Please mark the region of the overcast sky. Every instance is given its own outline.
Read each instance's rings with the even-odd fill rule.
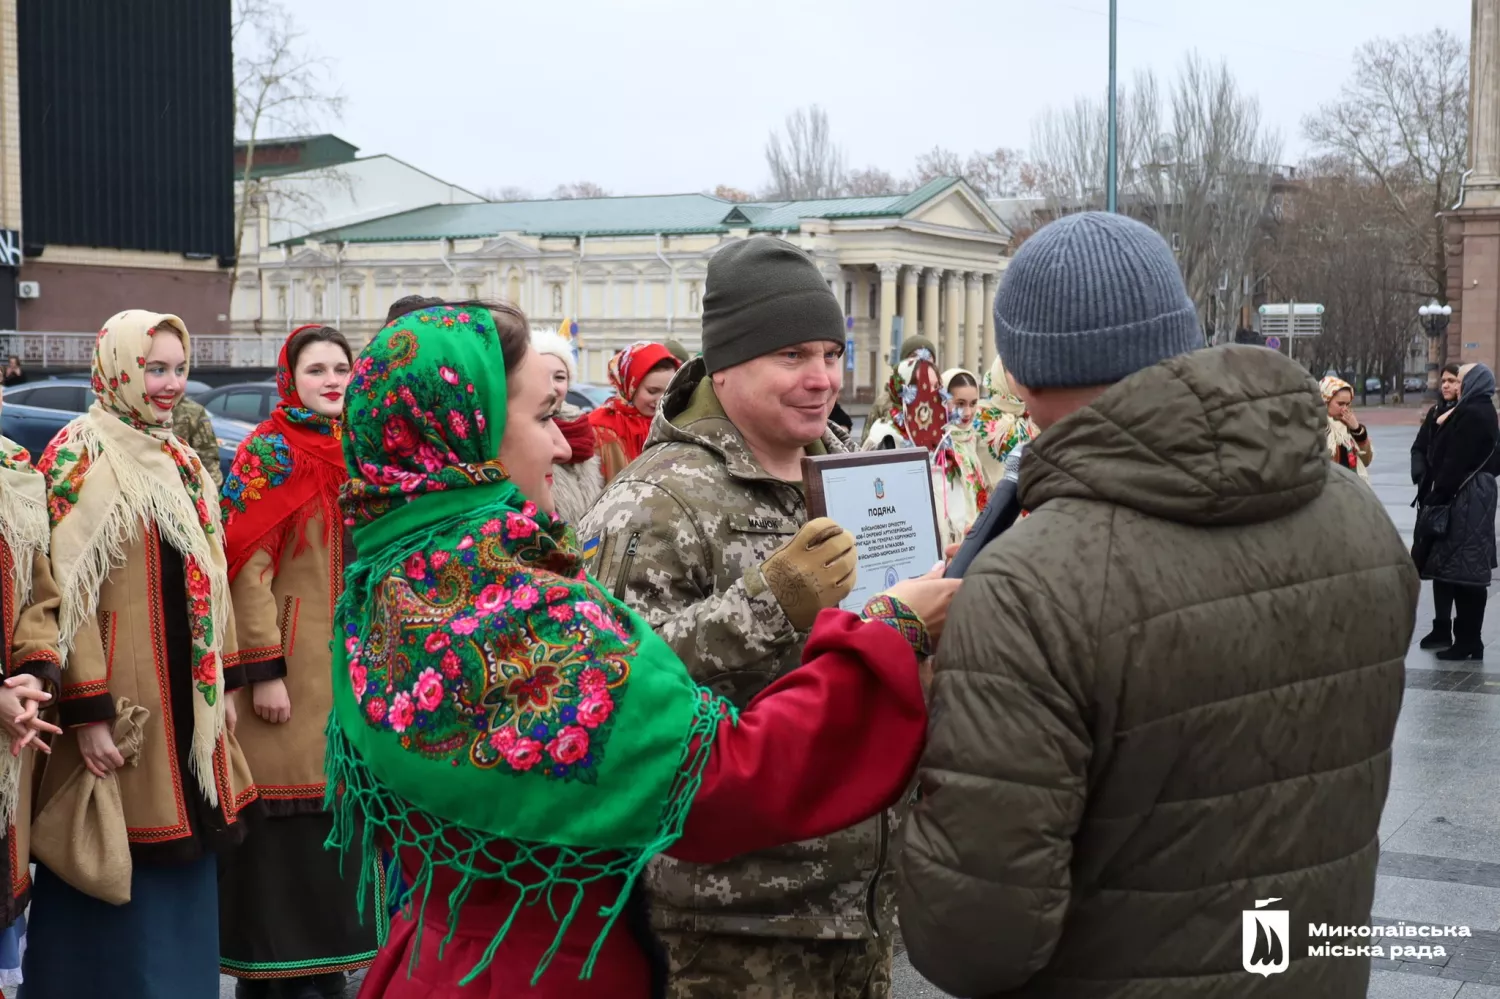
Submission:
[[[1032,119],[1047,106],[1104,91],[1107,75],[1107,0],[550,0],[296,0],[297,19],[311,42],[332,59],[348,104],[343,120],[327,126],[369,154],[388,153],[474,191],[516,184],[543,196],[560,182],[591,180],[621,195],[709,190],[719,183],[756,191],[767,179],[763,150],[766,134],[799,105],[824,106],[851,166],[878,165],[901,177],[920,153],[938,144],[958,150],[1028,145]],[[1338,94],[1357,46],[1371,38],[1448,29],[1468,42],[1471,0],[1120,0],[1119,59],[1121,80],[1147,65],[1169,75],[1191,49],[1226,61],[1283,136],[1286,161],[1300,158],[1302,116]]]

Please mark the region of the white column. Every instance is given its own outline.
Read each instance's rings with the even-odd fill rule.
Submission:
[[[1500,0],[1473,0],[1471,34],[1469,152],[1473,171],[1466,184],[1465,207],[1492,207],[1500,204]]]
[[[947,271],[946,276],[945,329],[940,351],[941,357],[940,367],[944,369],[959,366],[962,362],[962,350],[960,330],[963,311],[963,277],[961,272]]]
[[[995,275],[986,273],[982,277],[981,311],[980,322],[981,335],[980,344],[980,362],[983,370],[977,372],[981,377],[988,372],[996,355],[996,350],[993,326],[993,305],[996,288]]]
[[[933,267],[926,272],[925,287],[925,301],[923,311],[922,334],[932,341],[938,349],[939,359],[941,355],[941,335],[939,329],[941,283],[941,271]]]
[[[901,311],[903,330],[903,342],[918,334],[919,318],[917,305],[918,297],[918,285],[922,267],[909,265],[904,268],[902,295],[902,307]]]
[[[964,341],[964,367],[977,375],[981,374],[980,369],[980,329],[982,308],[980,302],[982,283],[979,273],[971,272],[966,275],[965,282],[966,289],[965,314],[963,337]]]
[[[878,341],[879,345],[876,375],[876,387],[883,385],[889,380],[892,346],[892,321],[895,315],[896,281],[899,266],[893,263],[879,264],[880,284]]]

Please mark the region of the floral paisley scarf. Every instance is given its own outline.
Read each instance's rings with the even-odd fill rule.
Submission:
[[[438,307],[408,314],[375,336],[357,358],[347,397],[345,455],[351,478],[343,499],[359,557],[349,566],[335,621],[334,696],[326,760],[334,845],[349,847],[362,819],[362,851],[373,858],[382,839],[427,858],[415,887],[426,898],[435,866],[447,867],[461,879],[450,901],[450,940],[464,899],[477,880],[499,877],[519,890],[516,906],[465,983],[485,969],[523,904],[548,905],[557,922],[555,942],[534,973],[539,979],[567,931],[588,883],[618,878],[622,887],[582,973],[585,978],[644,865],[679,837],[720,724],[733,710],[690,679],[683,664],[643,621],[585,574],[573,532],[522,496],[497,457],[505,430],[507,383],[495,319],[486,309]]]
[[[1026,411],[1025,403],[1014,393],[1001,359],[997,357],[985,377],[982,396],[974,421],[984,446],[980,455],[987,468],[987,477],[992,483],[998,481],[1002,474],[1005,460],[1016,447],[1035,438],[1038,431]]]
[[[944,441],[948,419],[947,396],[931,353],[920,348],[892,371],[887,385],[890,407],[878,420],[869,437],[870,441],[894,436],[898,442],[923,448],[934,453]]]
[[[36,466],[47,477],[47,504],[51,525],[51,567],[62,597],[59,609],[59,650],[65,664],[78,629],[93,626],[100,592],[112,569],[122,564],[148,523],[182,556],[185,568],[195,696],[190,767],[207,802],[218,804],[211,760],[224,732],[222,645],[229,618],[229,590],[218,513],[210,505],[216,486],[192,449],[174,435],[145,398],[145,359],[153,336],[178,336],[190,357],[189,334],[179,317],[129,309],[112,317],[99,333],[92,364],[93,406],[61,429]]]
[[[1369,478],[1359,457],[1360,446],[1354,439],[1351,431],[1343,422],[1328,415],[1325,430],[1325,443],[1330,459],[1364,478]],[[1336,376],[1326,376],[1320,380],[1320,394],[1325,406],[1341,391],[1349,391],[1353,397],[1353,386]]]
[[[316,516],[322,514],[325,546],[341,521],[337,503],[339,490],[347,478],[343,461],[341,421],[322,416],[305,406],[295,388],[294,374],[288,362],[287,344],[306,327],[299,327],[286,338],[278,358],[277,381],[280,402],[269,418],[240,444],[221,492],[221,506],[225,515],[229,578],[233,580],[254,553],[267,549],[278,567],[288,539],[295,539],[294,555],[306,548],[305,527]]]
[[[589,415],[589,421],[596,429],[613,433],[621,445],[627,462],[639,457],[649,434],[652,419],[639,411],[632,402],[642,380],[659,362],[668,361],[678,368],[680,364],[667,347],[658,343],[640,341],[616,354],[609,362],[609,379],[618,394]]]
[[[982,511],[987,502],[989,489],[979,456],[979,435],[977,415],[967,424],[959,423],[956,413],[950,410],[946,432],[950,443],[952,460],[944,468],[950,487],[961,487],[967,489],[973,498],[975,512]],[[958,374],[967,374],[978,383],[977,376],[963,368],[953,368],[942,373],[942,384],[946,391]]]

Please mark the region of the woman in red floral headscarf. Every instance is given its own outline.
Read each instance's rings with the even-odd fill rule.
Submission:
[[[960,460],[948,428],[948,394],[931,352],[921,347],[892,371],[887,388],[889,407],[884,413],[871,412],[872,423],[862,450],[877,450],[913,447],[925,449],[932,457],[931,475],[933,492],[944,546],[960,541],[977,511],[971,510],[972,504],[961,482],[957,490],[950,487],[945,469],[957,466]]]
[[[659,401],[681,362],[661,343],[637,342],[614,356],[609,363],[609,378],[618,395],[589,414],[589,421],[596,429],[603,476],[606,485],[643,451]]]
[[[356,895],[359,870],[323,848],[333,823],[324,806],[324,733],[332,703],[330,648],[333,607],[342,589],[346,553],[337,496],[347,477],[342,451],[344,394],[351,372],[351,351],[344,337],[334,328],[312,324],[293,331],[281,350],[277,376],[280,404],[240,446],[222,491],[230,585],[240,645],[235,663],[243,666],[253,705],[236,731],[261,793],[267,819],[220,868],[220,962],[222,971],[238,978],[238,999],[309,994],[343,995],[346,971],[371,964],[378,946],[373,924],[360,925]]]

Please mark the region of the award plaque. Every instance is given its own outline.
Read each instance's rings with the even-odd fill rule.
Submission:
[[[901,581],[926,574],[943,558],[928,453],[924,448],[901,449],[803,457],[802,466],[810,517],[829,517],[856,536],[857,585],[839,606],[858,613],[870,598]]]

